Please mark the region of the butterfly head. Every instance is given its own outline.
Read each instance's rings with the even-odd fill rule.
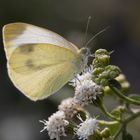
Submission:
[[[87,66],[89,55],[90,57],[91,53],[89,49],[90,48],[83,48],[85,47],[81,48],[79,54],[80,52],[81,60],[81,67],[85,68]]]
[[[80,49],[80,54],[84,56],[85,57],[89,57],[91,53],[90,52],[89,48],[86,48],[84,47]]]

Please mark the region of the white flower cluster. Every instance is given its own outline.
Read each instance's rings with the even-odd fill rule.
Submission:
[[[86,69],[84,73],[81,75],[78,74],[76,78],[73,81],[72,79],[73,84],[72,84],[75,88],[75,94],[74,98],[77,103],[82,106],[88,105],[88,104],[92,103],[95,98],[96,100],[96,96],[101,90],[100,86],[93,82],[92,79],[92,74],[93,68],[91,67],[87,69]]]
[[[86,68],[82,74],[83,75],[77,74],[76,78],[71,81],[70,84],[71,85],[75,87],[80,84],[82,83],[80,82],[83,82],[85,80],[91,80],[92,79],[92,75],[93,67],[91,66],[87,68]]]
[[[87,119],[78,125],[76,129],[75,127],[75,133],[78,137],[80,139],[84,140],[88,139],[89,136],[93,135],[95,130],[98,129],[97,120],[92,118],[88,118],[90,119]]]
[[[44,123],[44,127],[42,131],[47,130],[50,137],[50,139],[52,139],[56,138],[56,140],[60,140],[60,136],[66,136],[65,129],[69,124],[68,120],[70,120],[76,115],[80,112],[77,111],[84,109],[82,107],[89,104],[90,102],[91,104],[93,100],[96,99],[96,95],[100,92],[101,88],[96,84],[92,81],[92,67],[91,67],[87,69],[86,70],[82,75],[77,74],[79,75],[76,76],[78,77],[73,80],[72,79],[71,85],[75,87],[75,94],[73,98],[69,98],[62,101],[58,108],[60,110],[54,114],[50,117],[49,116],[48,121],[45,120],[40,122]],[[87,140],[90,135],[94,134],[94,130],[98,128],[96,119],[89,118],[91,119],[86,119],[84,122],[81,118],[80,120],[83,122],[75,128],[75,133],[78,137],[80,139]]]
[[[88,105],[88,104],[92,103],[94,99],[96,99],[97,92],[98,94],[100,91],[100,87],[97,85],[91,80],[83,80],[85,81],[81,82],[81,84],[78,84],[75,88],[75,95],[74,97],[78,103],[79,104],[82,106]]]
[[[63,100],[59,106],[58,107],[59,110],[64,112],[66,117],[67,120],[68,118],[68,120],[73,118],[75,114],[76,115],[78,111],[78,109],[82,108],[80,106],[80,105],[75,102],[74,98],[70,98]]]
[[[66,136],[65,132],[65,128],[69,123],[66,119],[65,121],[65,116],[64,112],[60,111],[57,112],[53,114],[53,115],[48,118],[48,121],[44,120],[39,122],[41,122],[45,125],[44,126],[43,130],[39,131],[42,132],[45,130],[49,131],[48,132],[49,137],[50,135],[50,139],[52,139],[56,138],[56,140],[60,140],[60,136]]]

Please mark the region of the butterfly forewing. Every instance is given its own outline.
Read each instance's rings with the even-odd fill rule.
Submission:
[[[59,35],[49,30],[38,27],[30,24],[24,23],[12,23],[4,26],[3,31],[3,37],[4,45],[6,53],[7,60],[9,58],[11,54],[14,50],[16,48],[23,44],[36,43],[46,43],[55,45],[59,46],[64,47],[73,51],[73,52],[77,52],[78,48],[76,47],[68,41]]]
[[[80,56],[69,49],[50,44],[46,44],[42,43],[43,44],[27,44],[20,46],[14,50],[10,56],[8,63],[8,69],[10,77],[17,88],[23,92],[26,96],[33,100],[39,100],[49,96],[50,95],[54,93],[58,90],[67,82],[73,78],[75,74],[79,72],[80,68],[80,63],[81,59]]]

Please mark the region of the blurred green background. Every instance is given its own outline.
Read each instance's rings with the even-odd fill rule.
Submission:
[[[85,30],[88,16],[92,16],[88,33],[88,38],[100,31],[105,27],[110,26],[108,30],[96,38],[89,46],[92,50],[93,54],[96,49],[100,48],[104,48],[108,50],[116,50],[111,56],[111,63],[119,66],[127,77],[131,84],[131,93],[139,93],[140,89],[140,43],[140,0],[71,0],[0,0],[0,24],[1,32],[3,26],[8,23],[15,22],[20,22],[18,21],[29,23],[49,29],[56,32],[60,34],[75,44],[80,48],[82,45],[83,38],[85,34]],[[7,73],[5,56],[2,41],[2,32],[0,35],[0,140],[49,140],[47,133],[39,133],[43,126],[43,125],[39,123],[39,119],[47,119],[51,114],[57,110],[57,106],[61,100],[72,95],[73,90],[70,86],[66,86],[56,94],[42,101],[33,102],[28,99],[23,95],[14,87],[9,78]],[[134,134],[134,140],[139,140],[140,138],[139,134],[140,130],[140,120],[131,123],[130,127]],[[111,107],[114,103],[111,99],[111,101],[106,104]],[[93,114],[98,114],[97,110],[90,109]]]

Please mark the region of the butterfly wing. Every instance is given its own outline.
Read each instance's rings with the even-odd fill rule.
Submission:
[[[3,29],[3,38],[6,55],[7,59],[8,59],[14,50],[14,49],[23,44],[38,43],[45,43],[52,44],[58,46],[64,47],[73,51],[73,52],[77,52],[78,48],[68,41],[59,35],[49,30],[35,26],[30,24],[22,23],[11,23],[6,25],[5,25]]]
[[[8,61],[8,71],[11,79],[16,87],[32,100],[34,100],[34,101],[43,99],[54,93],[62,87],[67,82],[73,78],[75,74],[79,72],[80,66],[80,59],[79,55],[74,53],[69,49],[50,44],[46,44],[42,43],[43,44],[27,44],[17,47],[13,52],[10,57]]]

